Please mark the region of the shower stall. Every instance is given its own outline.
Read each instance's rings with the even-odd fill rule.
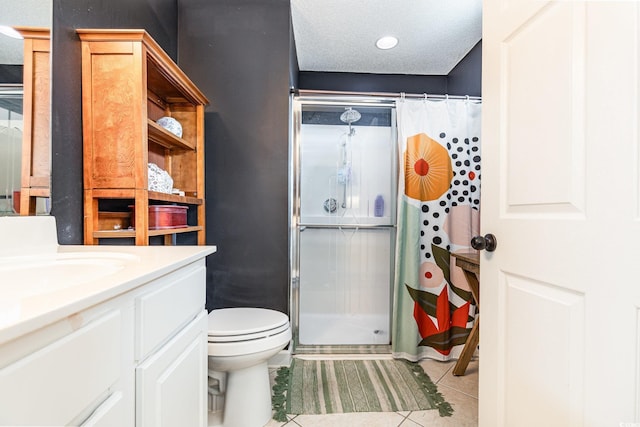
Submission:
[[[292,101],[293,133],[291,152],[292,262],[291,286],[294,351],[300,353],[307,351],[388,351],[391,338],[390,333],[396,210],[397,164],[395,109],[392,101],[350,98],[294,97]]]

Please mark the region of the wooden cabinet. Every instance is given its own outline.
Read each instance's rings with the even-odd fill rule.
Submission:
[[[109,30],[79,29],[78,33],[82,43],[82,71],[84,172],[85,244],[97,244],[101,238],[135,238],[136,245],[148,245],[150,236],[163,235],[167,244],[171,243],[173,233],[196,232],[198,244],[205,244],[204,159],[204,108],[208,100],[151,37],[143,30]],[[174,204],[185,205],[197,211],[196,219],[185,227],[149,229],[149,208],[150,204]],[[135,211],[135,230],[123,227],[107,229],[106,215],[101,215],[100,202],[107,199],[129,200]],[[184,196],[150,191],[148,183],[148,163],[155,163],[173,178],[173,187],[184,192]],[[157,125],[155,121],[164,116],[174,117],[181,125],[183,132],[181,138]]]
[[[36,197],[50,197],[51,154],[50,119],[50,33],[49,28],[23,27],[17,27],[24,40],[23,88],[24,92],[23,101],[23,115],[24,125],[22,147],[22,159],[20,209],[20,215],[36,215]]]

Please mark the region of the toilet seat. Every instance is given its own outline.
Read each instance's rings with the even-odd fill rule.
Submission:
[[[231,308],[214,310],[208,315],[208,334],[209,342],[238,342],[249,341],[268,337],[279,334],[285,331],[289,328],[289,319],[285,314],[274,310],[255,308]]]
[[[208,315],[208,355],[230,356],[237,356],[261,352],[274,347],[283,347],[290,341],[291,333],[288,317],[283,313],[274,310],[255,308],[229,308],[213,310]]]

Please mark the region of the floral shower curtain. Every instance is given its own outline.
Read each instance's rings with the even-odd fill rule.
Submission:
[[[397,99],[397,112],[400,171],[398,198],[398,237],[396,249],[392,349],[394,357],[405,358],[414,361],[425,358],[446,360],[458,358],[476,317],[476,307],[462,270],[456,266],[451,253],[474,251],[470,246],[470,239],[479,232],[480,188],[480,129],[481,103],[470,99],[411,100]]]

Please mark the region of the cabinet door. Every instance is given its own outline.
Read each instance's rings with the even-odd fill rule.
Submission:
[[[206,427],[207,412],[206,397],[207,369],[207,314],[204,310],[186,327],[164,346],[142,363],[136,370],[136,425],[150,427],[197,426]]]

